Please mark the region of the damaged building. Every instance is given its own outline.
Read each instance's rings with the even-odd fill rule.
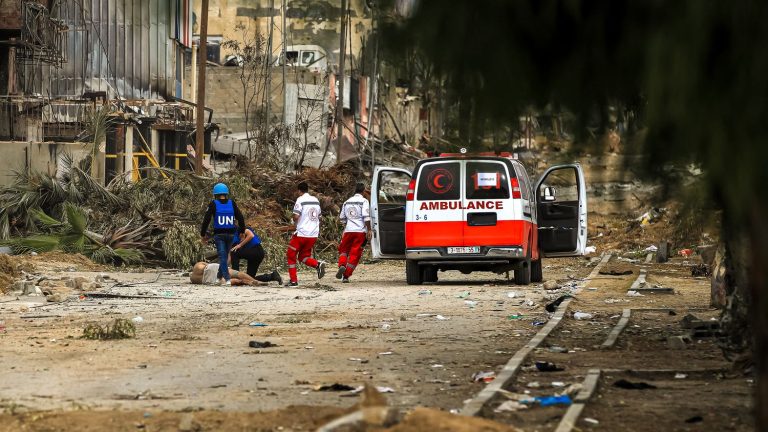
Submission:
[[[0,166],[0,184],[11,183],[15,171],[30,169],[54,172],[64,152],[80,157],[92,152],[100,179],[106,182],[122,174],[133,181],[147,174],[144,167],[159,166],[178,169],[189,169],[194,155],[195,104],[182,98],[185,76],[184,61],[191,54],[192,36],[192,0],[8,0],[0,2],[0,146],[3,156]],[[102,122],[107,131],[98,143],[89,132],[96,122]],[[211,131],[214,127],[210,108],[206,116],[206,149],[210,148]],[[100,121],[98,113],[106,113]]]
[[[348,1],[345,49],[343,135],[340,147],[336,148],[338,128],[335,121],[343,11],[341,0],[308,1],[304,0],[210,0],[208,10],[206,104],[214,109],[221,131],[212,141],[215,153],[249,155],[258,150],[253,137],[264,136],[260,130],[266,122],[271,129],[309,125],[309,131],[299,131],[297,142],[284,144],[287,149],[304,148],[308,153],[296,158],[292,165],[325,166],[352,159],[372,160],[374,155],[409,152],[415,157],[423,155],[404,143],[415,145],[425,129],[439,135],[437,110],[425,109],[421,100],[396,84],[396,77],[375,69],[376,12],[371,1],[355,0]],[[242,85],[241,62],[227,41],[252,45],[256,34],[262,37],[269,67],[262,72],[261,82]],[[200,3],[196,1],[193,18],[194,39],[199,40],[197,18],[200,14]],[[193,82],[187,82],[184,91],[185,98],[193,100]],[[253,92],[257,104],[246,109],[248,92]],[[268,97],[263,94],[268,85],[270,89]],[[190,63],[187,72],[193,73]]]

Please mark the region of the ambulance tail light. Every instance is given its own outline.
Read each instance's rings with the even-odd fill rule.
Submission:
[[[407,192],[406,199],[408,201],[413,201],[414,199],[415,188],[416,184],[416,180],[412,179],[409,184]]]
[[[521,190],[519,184],[519,182],[517,178],[512,178],[510,179],[512,194],[512,198],[519,199],[521,198]]]

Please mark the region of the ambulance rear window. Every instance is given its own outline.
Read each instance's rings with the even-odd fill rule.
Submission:
[[[509,180],[506,167],[503,163],[493,162],[468,162],[466,166],[466,199],[504,199],[509,198],[510,194],[509,189]]]
[[[444,163],[436,163],[424,165],[421,169],[418,178],[418,182],[416,194],[418,200],[422,201],[445,200],[456,200],[460,199],[460,162],[446,162]]]

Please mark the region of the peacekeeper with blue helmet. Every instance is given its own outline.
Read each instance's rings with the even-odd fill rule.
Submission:
[[[201,239],[204,244],[209,240],[207,235],[209,224],[213,219],[213,238],[216,246],[219,259],[219,270],[217,274],[217,278],[220,284],[231,285],[231,279],[228,268],[229,253],[232,246],[235,234],[243,234],[245,227],[244,217],[235,202],[228,197],[229,193],[228,187],[222,183],[217,183],[213,188],[213,194],[215,199],[210,202],[201,226]]]
[[[276,281],[282,286],[282,278],[277,270],[257,276],[256,273],[265,256],[265,252],[262,246],[260,237],[256,233],[251,227],[247,227],[242,234],[235,234],[233,242],[234,246],[231,250],[231,263],[232,269],[239,270],[241,258],[247,260],[247,269],[246,273],[257,281],[264,282]]]

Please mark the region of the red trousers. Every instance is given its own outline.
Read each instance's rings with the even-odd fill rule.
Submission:
[[[297,282],[297,268],[296,270],[297,259],[306,265],[315,268],[317,267],[318,261],[311,257],[312,253],[312,249],[317,239],[308,237],[300,237],[294,234],[289,243],[287,251],[287,259],[290,282]]]
[[[339,267],[346,267],[344,276],[349,279],[360,260],[366,238],[366,233],[362,232],[345,232],[342,237],[338,250],[339,252],[339,259],[338,263]]]

